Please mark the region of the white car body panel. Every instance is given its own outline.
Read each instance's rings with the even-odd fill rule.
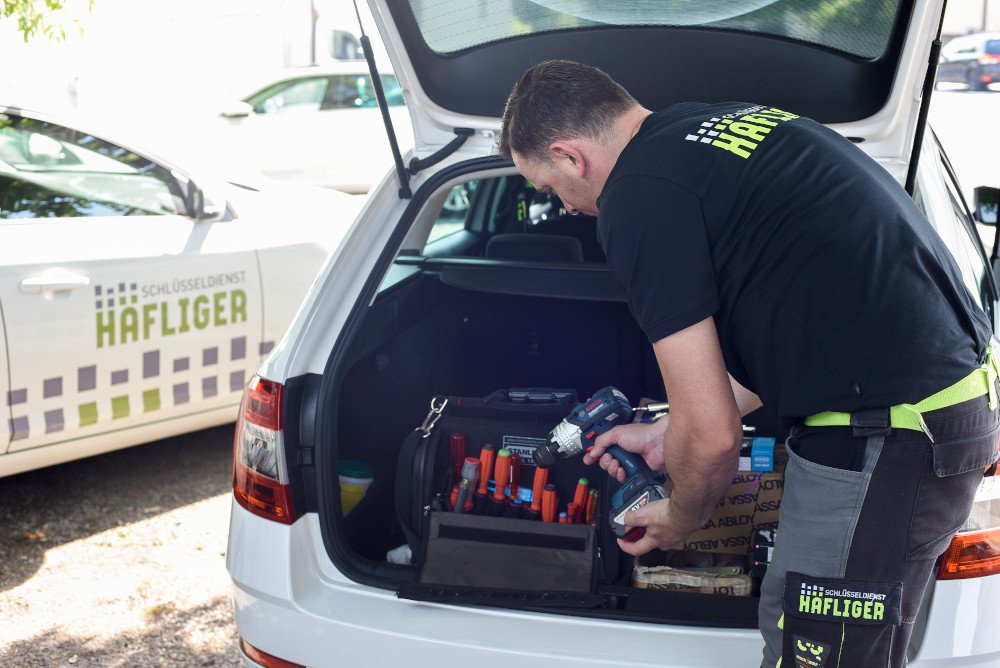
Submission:
[[[0,456],[0,477],[34,470],[74,460],[106,453],[144,443],[231,423],[237,418],[239,403],[218,409],[188,414],[158,422],[145,422],[139,425],[62,442],[49,446],[20,450]]]
[[[1000,574],[985,577],[935,582],[926,631],[916,657],[917,662],[909,665],[917,665],[923,662],[939,662],[947,666],[967,665],[1000,666],[1000,617],[997,612],[1000,599]],[[954,657],[979,656],[982,663],[956,663]]]
[[[97,218],[84,221],[71,218],[7,221],[0,230],[0,297],[6,312],[19,315],[7,323],[13,431],[9,451],[46,446],[94,434],[136,426],[144,421],[169,419],[189,411],[189,402],[199,399],[200,411],[234,405],[257,364],[262,327],[261,290],[253,248],[247,248],[236,221],[208,226],[177,216]],[[49,276],[58,284],[67,280],[56,273],[81,279],[77,289],[25,293],[25,281]],[[202,234],[229,237],[226,252],[202,254],[192,241]]]

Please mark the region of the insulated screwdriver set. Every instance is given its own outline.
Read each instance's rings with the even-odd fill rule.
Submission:
[[[584,465],[582,457],[572,457],[549,466],[536,462],[535,453],[549,444],[551,433],[579,402],[574,391],[535,388],[528,390],[500,390],[483,397],[436,397],[425,422],[407,437],[401,448],[397,468],[395,501],[398,519],[421,571],[421,582],[532,591],[567,591],[566,563],[574,563],[574,591],[590,591],[595,575],[598,534],[612,534],[600,526],[607,521],[609,495],[617,485],[597,467]],[[502,575],[509,569],[509,580]]]

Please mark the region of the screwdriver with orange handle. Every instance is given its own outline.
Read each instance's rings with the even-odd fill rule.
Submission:
[[[494,493],[490,501],[488,514],[492,516],[497,516],[501,515],[506,507],[506,489],[510,476],[510,458],[511,454],[508,449],[502,448],[497,454],[494,466],[494,472],[495,484]]]
[[[575,511],[569,514],[571,523],[582,523],[582,513],[586,507],[589,481],[582,477],[578,481],[575,491],[573,501],[575,504]]]
[[[544,490],[547,484],[548,476],[548,467],[537,466],[534,473],[532,489],[532,498],[530,506],[527,510],[527,519],[538,519],[541,513]]]
[[[488,491],[487,488],[488,482],[493,472],[494,457],[495,455],[494,448],[490,443],[483,446],[480,455],[480,473],[479,484],[473,499],[475,513],[480,514],[486,512]]]
[[[546,484],[542,496],[542,505],[541,509],[542,515],[543,522],[552,522],[556,521],[557,517],[558,500],[556,488],[554,484]]]
[[[584,515],[586,525],[587,524],[592,524],[597,521],[599,510],[599,493],[597,489],[591,489],[588,494],[587,504]]]

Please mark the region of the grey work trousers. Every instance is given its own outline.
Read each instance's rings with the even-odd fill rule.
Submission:
[[[866,411],[864,423],[873,427],[795,427],[786,444],[788,459],[784,491],[773,556],[761,588],[759,619],[765,645],[762,668],[830,667],[861,668],[904,665],[913,624],[937,560],[967,518],[984,470],[996,461],[1000,421],[1000,411],[989,409],[986,396],[924,414],[933,442],[922,432],[887,427],[888,411]]]

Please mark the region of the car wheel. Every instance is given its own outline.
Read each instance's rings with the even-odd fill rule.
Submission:
[[[987,84],[980,80],[978,70],[970,69],[967,75],[967,83],[970,91],[987,91]]]

